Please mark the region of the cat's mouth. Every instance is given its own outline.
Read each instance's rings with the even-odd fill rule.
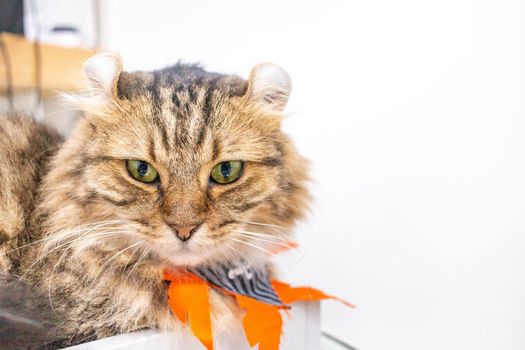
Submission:
[[[194,266],[198,265],[219,259],[227,259],[228,255],[224,252],[227,247],[225,243],[217,241],[213,237],[214,232],[209,232],[205,225],[201,225],[195,230],[191,236],[186,239],[182,239],[174,232],[170,228],[166,235],[167,239],[162,242],[157,242],[156,247],[157,254],[171,265],[180,266]]]

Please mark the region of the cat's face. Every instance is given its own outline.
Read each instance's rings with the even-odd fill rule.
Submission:
[[[79,124],[72,138],[56,161],[69,162],[69,173],[60,176],[70,176],[76,190],[71,195],[82,207],[81,224],[113,220],[120,223],[118,228],[129,233],[124,240],[141,242],[161,258],[175,264],[196,264],[249,251],[257,252],[276,250],[284,245],[288,227],[303,215],[308,197],[305,187],[306,165],[289,140],[280,130],[281,112],[285,105],[290,89],[288,75],[274,65],[261,65],[253,71],[249,83],[239,78],[208,73],[197,67],[179,65],[151,73],[121,73],[118,58],[106,56],[87,64],[86,72],[96,95],[88,98],[98,99],[97,104]]]

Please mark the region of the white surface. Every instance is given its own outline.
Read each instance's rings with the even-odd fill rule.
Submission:
[[[273,61],[287,69],[295,83],[286,126],[312,164],[316,202],[310,222],[301,229],[302,252],[290,260],[286,267],[290,279],[314,285],[355,302],[359,307],[350,311],[331,302],[324,303],[323,327],[362,350],[517,349],[525,349],[525,225],[523,217],[525,213],[525,104],[525,3],[521,0],[459,0],[425,1],[414,0],[324,1],[170,1],[104,0],[104,45],[123,53],[127,69],[158,67],[182,59],[203,61],[210,69],[247,75],[253,63]]]
[[[66,348],[68,350],[142,350],[146,349],[165,350],[205,350],[204,346],[195,338],[187,332],[178,335],[148,331],[141,331],[133,333],[120,335]],[[284,329],[281,350],[320,350],[320,312],[319,303],[313,302],[309,303],[294,303],[291,312],[291,318],[283,315]],[[241,328],[232,334],[219,336],[215,345],[216,350],[251,350]]]

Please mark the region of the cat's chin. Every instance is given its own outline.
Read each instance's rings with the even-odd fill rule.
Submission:
[[[222,256],[224,261],[224,255],[220,254],[220,250],[216,249],[211,249],[204,252],[197,252],[187,249],[171,251],[164,251],[160,254],[164,261],[165,261],[170,265],[175,267],[180,266],[197,266],[212,263],[215,261],[219,260],[221,256]]]
[[[178,254],[180,255],[167,257],[167,260],[170,265],[175,266],[196,266],[201,265],[207,262],[209,260],[204,257],[200,255],[194,254]]]

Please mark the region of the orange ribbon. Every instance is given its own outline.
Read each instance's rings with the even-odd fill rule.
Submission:
[[[246,312],[242,322],[247,340],[252,347],[259,343],[259,350],[279,350],[283,322],[280,311],[281,307],[262,302],[250,297],[230,292],[210,284],[196,275],[186,271],[164,270],[164,280],[169,281],[168,293],[169,305],[174,314],[182,323],[187,324],[188,322],[193,333],[208,350],[213,350],[213,337],[211,323],[209,299],[209,288],[212,287],[234,297],[241,308],[243,308]],[[350,307],[354,306],[341,299],[331,296],[311,287],[292,287],[288,284],[272,279],[272,285],[276,293],[284,304],[288,304],[299,301],[316,301],[326,299],[332,299],[337,300]]]
[[[180,321],[185,324],[189,321],[190,327],[193,333],[208,350],[213,350],[213,337],[211,323],[209,297],[209,287],[206,282],[193,274],[182,271],[170,271],[164,270],[164,280],[171,281],[168,290],[168,300],[171,310]]]

